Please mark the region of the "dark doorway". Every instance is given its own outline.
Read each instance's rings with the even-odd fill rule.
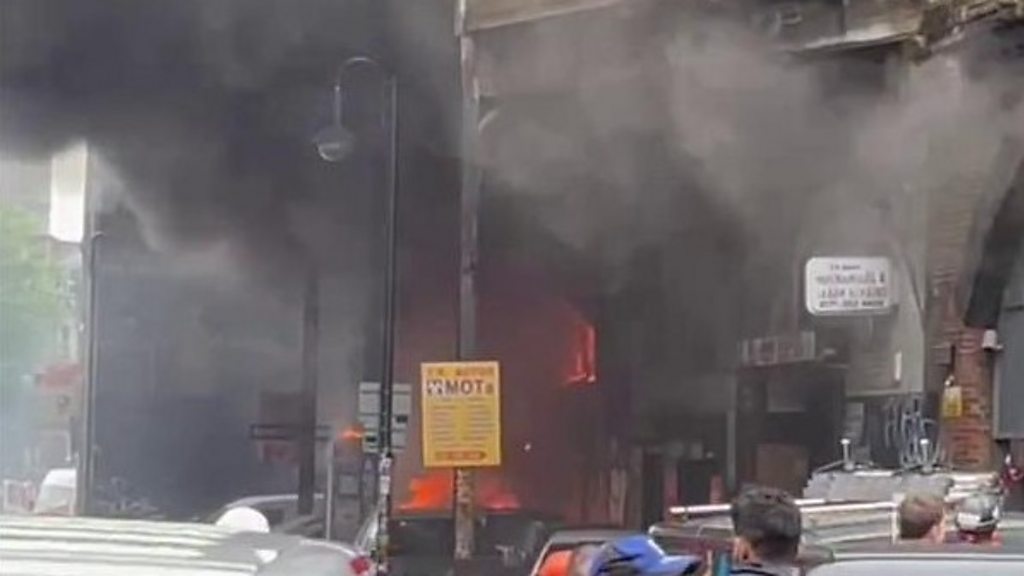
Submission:
[[[842,370],[817,363],[751,369],[742,375],[740,386],[742,411],[739,417],[739,470],[741,483],[748,482],[772,485],[799,495],[811,470],[839,459],[844,391]]]
[[[664,518],[664,467],[662,454],[653,452],[644,452],[642,463],[642,516],[641,521],[643,526],[648,526],[659,521]]]

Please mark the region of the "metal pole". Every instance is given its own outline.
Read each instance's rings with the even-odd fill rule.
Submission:
[[[317,428],[318,359],[319,343],[319,281],[317,268],[310,262],[306,271],[303,304],[302,357],[301,421],[298,432],[299,469],[298,478],[298,497],[297,508],[300,515],[312,514],[314,507],[316,444]]]
[[[355,56],[345,61],[338,70],[335,80],[335,123],[340,124],[342,111],[340,106],[342,84],[347,73],[357,66],[366,65],[373,67],[384,77],[384,90],[387,100],[383,116],[383,124],[388,136],[388,146],[385,165],[385,181],[386,203],[384,228],[386,236],[381,355],[381,383],[379,391],[378,451],[377,492],[375,550],[378,574],[387,575],[388,532],[391,506],[392,455],[392,404],[394,376],[395,318],[397,282],[397,237],[399,206],[398,194],[399,190],[398,173],[399,158],[398,139],[399,118],[398,109],[398,78],[371,57]]]
[[[95,454],[95,418],[96,396],[99,372],[97,331],[98,308],[98,249],[104,234],[100,232],[95,232],[90,235],[87,247],[87,286],[88,296],[86,318],[87,356],[87,373],[82,392],[81,442],[78,453],[75,506],[77,515],[86,515],[92,512],[92,492],[94,484]]]
[[[477,159],[479,126],[479,92],[475,74],[475,59],[473,39],[467,33],[462,33],[460,39],[462,102],[461,131],[461,214],[459,312],[457,356],[461,360],[473,360],[476,355],[477,310],[476,277],[478,258],[478,228],[481,180]],[[455,474],[455,499],[454,514],[455,544],[454,557],[458,564],[472,558],[474,541],[474,491],[473,472],[468,469],[456,469]]]
[[[392,458],[392,404],[394,377],[395,314],[397,278],[397,237],[399,210],[398,195],[398,85],[396,76],[388,76],[384,84],[388,97],[388,107],[385,120],[388,133],[388,145],[386,167],[386,198],[385,227],[386,241],[385,296],[383,310],[383,328],[379,433],[378,441],[380,457],[378,475],[378,524],[376,548],[379,574],[388,574],[388,536],[391,504]]]
[[[325,454],[326,475],[325,500],[325,517],[324,538],[330,541],[333,537],[335,498],[335,485],[336,473],[335,456],[337,436],[337,431],[332,429],[329,437],[326,443]]]

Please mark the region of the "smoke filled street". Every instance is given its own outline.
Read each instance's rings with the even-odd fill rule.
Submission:
[[[1020,0],[878,0],[769,2],[752,0],[0,0],[0,576],[58,574],[344,574],[350,576],[660,576],[749,574],[830,576],[867,573],[1006,574],[1024,571],[1024,3]]]

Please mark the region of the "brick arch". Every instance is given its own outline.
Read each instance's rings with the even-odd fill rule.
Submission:
[[[965,271],[964,285],[966,296],[963,322],[967,327],[992,328],[998,321],[1003,294],[1013,268],[1013,264],[1020,250],[1024,249],[1024,158],[1022,158],[1008,187],[1004,189],[995,205],[995,211],[976,214],[973,238],[969,239],[971,253]]]
[[[946,365],[942,358],[933,358],[932,366],[943,374],[934,374],[936,382],[941,382],[950,374],[963,392],[963,416],[943,421],[944,442],[951,463],[960,470],[985,470],[994,465],[996,454],[993,438],[993,419],[994,413],[992,359],[982,345],[985,330],[998,322],[1003,294],[1011,273],[1013,260],[1024,242],[1024,160],[1018,153],[1015,172],[1006,186],[994,190],[992,198],[979,197],[974,205],[973,230],[965,240],[965,251],[959,288],[964,296],[959,303],[952,298],[939,298],[940,314],[944,319],[940,329],[931,336],[946,341],[949,347],[951,365]]]

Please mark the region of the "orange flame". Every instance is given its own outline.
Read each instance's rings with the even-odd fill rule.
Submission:
[[[451,475],[445,471],[435,471],[413,479],[409,483],[408,491],[410,495],[409,499],[399,504],[398,508],[405,511],[418,510],[434,510],[449,507],[452,499],[453,488]]]
[[[446,509],[452,507],[453,495],[453,477],[449,471],[438,470],[428,472],[411,480],[408,488],[409,498],[398,505],[400,511],[425,511]],[[520,502],[517,496],[508,490],[501,478],[486,476],[477,478],[476,499],[479,505],[488,510],[514,510],[520,508]]]
[[[496,489],[481,491],[478,498],[483,508],[489,510],[502,511],[517,510],[522,507],[519,500],[516,495],[501,488],[499,483]],[[485,483],[483,487],[488,487],[492,485]]]
[[[593,325],[574,310],[571,356],[569,369],[566,378],[566,382],[571,385],[583,385],[595,383],[597,379],[596,368],[596,331]]]
[[[340,432],[339,436],[342,441],[355,442],[362,440],[364,436],[363,430],[359,427],[349,426]]]

